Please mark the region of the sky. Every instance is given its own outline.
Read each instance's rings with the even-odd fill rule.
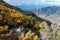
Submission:
[[[44,4],[56,5],[60,5],[60,0],[3,0],[12,5],[33,5],[31,4],[35,5]]]
[[[35,8],[39,8],[51,6],[60,6],[60,0],[3,0],[9,4],[17,7],[24,10],[31,10]]]

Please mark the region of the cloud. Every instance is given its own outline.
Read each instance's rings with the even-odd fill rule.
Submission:
[[[60,0],[3,0],[12,5],[29,5],[33,4],[37,5],[42,4],[47,4],[56,5],[60,5]]]

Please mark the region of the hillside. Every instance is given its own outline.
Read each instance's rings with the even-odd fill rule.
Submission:
[[[29,32],[32,32],[32,35],[34,35],[34,38],[37,37],[36,40],[40,39],[38,38],[40,33],[39,34],[40,24],[42,23],[42,24],[46,24],[48,26],[51,25],[51,22],[50,21],[48,21],[36,16],[35,14],[29,11],[24,11],[24,10],[20,9],[11,5],[5,2],[3,0],[0,0],[0,37],[1,37],[1,40],[8,40],[9,39],[9,40],[16,40],[17,39],[18,40],[18,35],[21,35],[21,34],[17,34],[17,31],[14,30],[16,30],[19,29],[19,26],[23,31],[24,34],[30,33]],[[20,33],[20,30],[18,30],[19,31],[18,33]],[[23,27],[21,28],[21,26]],[[30,31],[30,30],[32,30]],[[14,33],[16,33],[14,34]],[[23,28],[23,29],[22,28]],[[22,32],[21,32],[22,33]],[[24,32],[25,32],[25,33]],[[13,36],[13,37],[12,36]],[[12,37],[12,38],[11,37]],[[27,40],[27,39],[26,40]]]

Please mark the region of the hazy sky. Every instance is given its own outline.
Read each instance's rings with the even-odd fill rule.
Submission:
[[[33,5],[45,4],[57,5],[60,5],[60,0],[3,0],[10,4],[15,5],[28,5],[35,4]]]

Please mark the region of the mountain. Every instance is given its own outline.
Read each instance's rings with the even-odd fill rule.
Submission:
[[[32,12],[31,11],[24,11],[25,10],[19,9],[20,8],[15,7],[5,2],[3,0],[0,0],[0,40],[60,40],[60,26],[59,25],[53,24],[51,25],[51,22],[46,20],[45,20],[47,18],[45,17],[45,19],[44,18],[38,17],[38,15],[37,16]],[[54,19],[57,21],[57,19],[59,19],[60,16],[59,15],[60,15],[60,10],[58,6],[58,9],[57,9],[57,7],[52,7],[52,8],[51,7],[46,8],[46,12],[45,12],[45,10],[43,12],[45,12],[48,18],[50,19],[51,18],[53,17]],[[58,10],[58,11],[54,11],[55,9],[56,8],[56,10]],[[42,15],[42,12],[41,12],[41,15]],[[47,9],[49,9],[49,11]],[[48,12],[47,14],[46,12]],[[49,26],[50,24],[51,26]],[[57,19],[54,18],[57,18]],[[50,12],[52,12],[50,13]],[[50,15],[52,15],[50,16]],[[54,9],[54,10],[53,10]],[[51,10],[52,10],[52,11]],[[49,13],[49,14],[48,13]],[[48,15],[47,15],[48,14]],[[58,15],[59,14],[59,15]],[[44,15],[43,15],[44,16]],[[48,17],[49,16],[49,17]],[[57,16],[58,16],[58,17]],[[53,21],[52,21],[53,22]]]
[[[60,7],[58,6],[51,6],[47,7],[41,8],[36,8],[32,10],[30,10],[38,16],[44,19],[51,21],[53,23],[59,23],[60,21],[60,17],[59,19],[60,15]]]
[[[39,32],[37,32],[37,30],[39,30],[40,29],[40,23],[44,24],[46,22],[49,27],[51,25],[51,22],[47,20],[44,19],[37,16],[33,12],[30,11],[25,11],[21,9],[14,6],[13,6],[3,1],[3,0],[0,0],[0,37],[3,37],[4,40],[6,39],[10,40],[10,37],[11,39],[13,38],[15,40],[17,39],[18,35],[20,35],[20,32],[22,33],[22,32],[26,34],[30,30],[36,34],[37,36]],[[19,31],[17,34],[15,30]],[[24,30],[21,32],[20,29]],[[35,31],[36,30],[36,31]],[[13,37],[12,36],[13,36]],[[7,38],[6,38],[7,37]],[[12,37],[12,38],[11,37]],[[2,40],[2,39],[1,40]]]
[[[59,19],[60,15],[60,11],[57,11],[57,12],[47,17],[47,19],[54,23],[58,24],[59,26],[60,24],[60,17]]]

